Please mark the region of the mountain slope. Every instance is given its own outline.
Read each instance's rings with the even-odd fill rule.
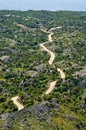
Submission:
[[[59,11],[55,12],[45,11],[31,11],[33,10],[23,12],[19,11],[6,11],[2,10],[4,11],[0,11],[0,118],[0,129],[5,130],[3,129],[13,130],[18,129],[49,130],[54,130],[58,129],[69,130],[77,129],[78,130],[86,130],[86,13],[84,12]],[[18,96],[18,103],[24,105],[24,110],[18,111],[18,109],[11,99]],[[51,87],[53,87],[49,85],[53,82],[55,83],[52,90],[47,95],[46,92]],[[54,56],[52,59],[52,54]],[[60,27],[59,29],[56,27]],[[49,62],[51,58],[51,62]]]

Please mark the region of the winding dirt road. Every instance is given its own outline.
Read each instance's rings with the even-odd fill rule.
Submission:
[[[53,42],[52,35],[54,35],[54,32],[51,32],[57,29],[60,29],[62,27],[54,27],[56,28],[52,28],[48,31],[45,30],[46,33],[49,33],[48,37],[48,41],[44,43],[42,43],[41,42],[40,47],[42,47],[44,51],[47,51],[50,55],[51,56],[48,62],[49,62],[49,64],[50,66],[53,62],[55,58],[55,54],[44,46],[46,44],[50,42]],[[43,31],[44,33],[44,30]]]
[[[60,72],[60,75],[62,79],[66,79],[64,78],[66,77],[64,72],[59,68],[57,68],[57,71]]]
[[[53,42],[52,35],[54,35],[54,32],[53,31],[57,29],[60,29],[61,27],[55,27],[55,28],[52,28],[48,32],[45,31],[46,33],[49,33],[49,35],[48,35],[48,42],[42,43],[40,44],[40,47],[42,47],[44,51],[47,51],[50,54],[51,57],[50,58],[48,62],[49,63],[49,65],[52,65],[55,58],[55,54],[44,46],[46,44],[50,42]],[[48,90],[45,93],[47,95],[52,92],[55,87],[57,80],[55,81],[50,82]],[[60,68],[57,68],[57,71],[60,72],[61,78],[64,80],[65,79],[65,73]],[[44,30],[43,30],[44,31]]]
[[[28,29],[28,27],[26,27],[26,26],[22,24],[14,23],[15,25],[19,27],[24,29]]]
[[[16,96],[11,99],[16,106],[18,107],[18,111],[24,109],[24,106],[20,103],[18,102],[19,96]]]
[[[40,44],[40,47],[44,48],[42,49],[46,51],[51,55],[49,56],[51,56],[48,62],[50,66],[52,64],[55,58],[55,54],[51,51],[47,49],[44,45],[45,44],[49,42],[47,42],[45,43]]]
[[[55,58],[55,54],[44,46],[46,44],[49,42],[50,42],[54,41],[52,39],[52,35],[55,33],[51,32],[50,33],[48,36],[48,41],[44,43],[42,43],[41,42],[40,47],[42,47],[44,51],[47,51],[50,55],[51,56],[48,62],[50,66],[52,64]],[[50,32],[45,32],[48,33]]]
[[[48,36],[48,40],[49,42],[53,42],[52,37],[52,35],[55,33],[51,32]]]
[[[57,81],[54,81],[50,82],[50,84],[48,89],[45,93],[47,96],[50,92],[51,94],[51,92],[54,88],[56,84]]]
[[[53,42],[52,35],[54,35],[54,32],[53,31],[57,29],[60,29],[62,27],[54,27],[56,28],[52,28],[48,31],[45,30],[45,33],[49,34],[48,37],[48,41],[40,44],[40,48],[41,46],[45,52],[46,51],[50,54],[50,58],[48,62],[50,66],[51,65],[52,65],[55,58],[55,54],[44,46],[46,44],[50,42]],[[11,99],[16,106],[18,107],[18,111],[24,109],[24,107],[20,102],[19,104],[18,98],[19,100],[19,96],[16,96]],[[52,92],[55,87],[57,80],[50,82],[49,87],[45,93],[47,95]],[[64,79],[65,79],[65,73],[59,68],[57,68],[57,71],[60,72],[61,78]],[[25,25],[17,24],[18,26],[26,29],[28,27],[23,26]],[[43,29],[43,31],[44,31],[44,30]]]

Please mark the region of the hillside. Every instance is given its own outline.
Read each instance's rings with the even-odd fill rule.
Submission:
[[[2,10],[0,13],[0,130],[46,130],[86,130],[86,13],[84,12],[58,11],[56,12],[44,11],[31,11],[33,10],[25,11],[14,11]]]

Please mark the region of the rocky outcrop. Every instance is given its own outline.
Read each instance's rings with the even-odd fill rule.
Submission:
[[[5,55],[0,58],[2,61],[7,61],[11,58],[9,56]]]
[[[23,110],[11,113],[2,114],[0,117],[0,120],[4,120],[2,121],[4,122],[1,128],[4,130],[7,129],[5,130],[10,130],[8,129],[12,130],[16,128],[20,129],[20,128],[24,129],[23,128],[27,130],[31,130],[33,127],[33,130],[38,130],[37,127],[38,129],[38,125],[40,130],[42,130],[48,128],[48,127],[56,130],[57,126],[56,123],[53,122],[51,117],[53,113],[52,111],[54,108],[58,110],[59,106],[58,104],[57,106],[57,100],[54,99],[50,104],[48,101],[45,101],[37,105],[34,105],[24,109]],[[18,126],[17,128],[17,124],[19,124]],[[34,128],[35,125],[35,129]],[[0,125],[1,126],[1,123]]]

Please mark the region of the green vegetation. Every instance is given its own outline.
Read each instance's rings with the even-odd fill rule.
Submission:
[[[3,130],[7,128],[9,130],[18,130],[22,129],[31,130],[75,130],[86,130],[86,13],[84,12],[59,11],[55,12],[43,11],[31,11],[33,10],[23,12],[19,11],[6,11],[2,10],[4,11],[0,11],[0,112],[1,118],[4,113],[9,113],[8,118],[4,119],[0,118],[0,129]],[[47,33],[46,33],[41,30],[48,30],[53,27],[59,26],[63,27],[57,30],[54,30],[53,40],[54,41],[45,45],[48,49],[53,51],[55,53],[56,57],[52,66],[48,65],[48,61],[50,57],[48,53],[43,51],[39,46],[41,42],[42,43],[48,41]],[[17,108],[10,99],[15,96],[19,94],[20,100],[25,106],[25,110],[17,112]],[[57,83],[54,90],[48,95],[45,95],[45,91],[47,90],[49,82],[57,79]],[[62,81],[57,71],[57,67],[62,68],[66,75],[65,81]],[[35,111],[34,109],[38,109],[44,118],[45,114],[46,115],[43,108],[45,108],[47,114],[46,119],[41,121],[37,114],[34,115]],[[39,109],[38,105],[39,107],[42,102],[48,102]],[[32,116],[27,116],[27,112],[30,112]],[[10,119],[10,123],[6,124],[6,120],[8,123]],[[33,112],[31,113],[32,108],[33,106]],[[58,101],[56,103],[53,99]],[[41,113],[41,109],[44,111]],[[18,114],[18,117],[14,116]],[[59,107],[55,106],[58,105]]]

